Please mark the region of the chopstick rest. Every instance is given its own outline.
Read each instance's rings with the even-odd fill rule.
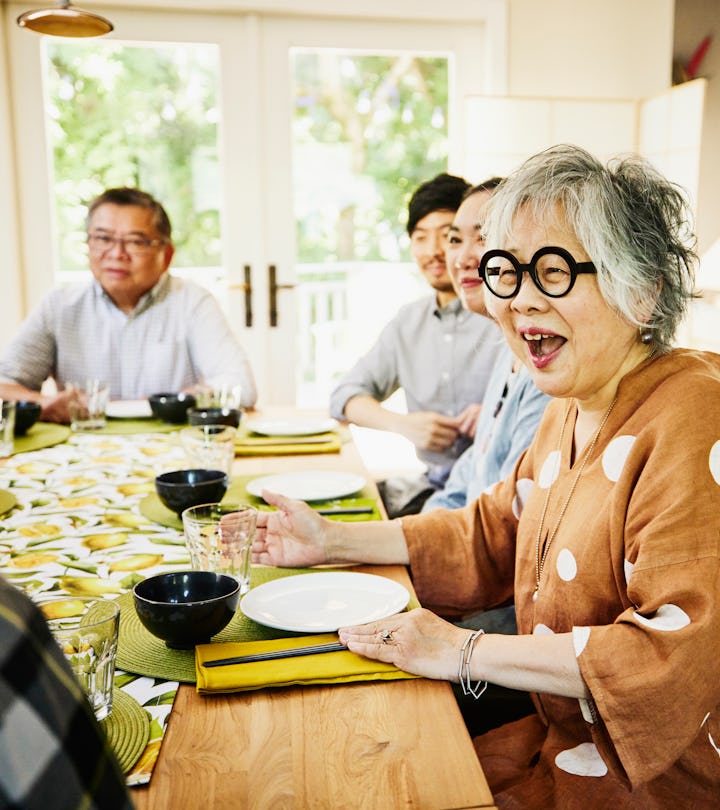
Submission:
[[[332,643],[323,644],[279,650],[221,659],[203,662],[201,666],[208,667],[214,667],[294,657],[333,652],[345,651],[347,649],[341,642],[330,642]]]

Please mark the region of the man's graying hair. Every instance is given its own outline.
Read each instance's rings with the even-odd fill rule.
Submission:
[[[89,203],[85,226],[88,227],[94,211],[102,205],[107,204],[122,206],[132,206],[147,209],[152,213],[153,223],[160,237],[168,244],[171,240],[171,225],[170,220],[162,204],[149,194],[139,189],[127,187],[108,188]]]
[[[655,354],[670,350],[679,325],[693,296],[694,270],[697,258],[689,208],[682,189],[666,179],[645,160],[637,156],[615,158],[606,167],[582,148],[562,144],[534,155],[509,176],[495,192],[488,205],[484,229],[488,248],[504,248],[511,233],[515,215],[524,207],[538,222],[558,221],[557,204],[561,207],[559,224],[571,228],[596,266],[601,293],[610,306],[631,324],[650,330],[652,337],[650,347]]]

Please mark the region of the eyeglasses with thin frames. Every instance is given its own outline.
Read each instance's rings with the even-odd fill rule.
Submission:
[[[520,290],[524,272],[528,273],[536,287],[544,294],[553,298],[563,297],[571,291],[579,274],[594,274],[598,271],[591,261],[577,262],[569,252],[563,248],[555,246],[547,246],[537,250],[528,264],[523,264],[511,253],[498,249],[489,250],[482,257],[479,268],[479,274],[492,294],[503,299],[513,298]]]
[[[165,240],[161,239],[150,239],[139,236],[117,237],[106,234],[98,234],[92,233],[87,235],[87,243],[90,251],[96,254],[102,255],[119,245],[123,251],[132,256],[146,254],[157,248],[166,244]]]

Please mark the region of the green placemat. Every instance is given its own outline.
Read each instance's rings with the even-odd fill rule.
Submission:
[[[107,418],[105,427],[93,433],[113,435],[148,433],[164,433],[177,431],[187,426],[187,423],[183,424],[170,424],[152,418],[136,419],[117,419]]]
[[[372,512],[367,514],[355,514],[328,516],[332,519],[350,522],[377,520],[382,519],[376,498],[372,497],[371,491],[367,486],[357,495],[345,498],[328,501],[314,501],[312,505],[317,509],[337,507],[345,507],[372,508]],[[145,517],[161,525],[179,530],[183,528],[180,517],[163,505],[156,493],[152,491],[139,504],[140,513]],[[239,476],[233,478],[222,502],[240,502],[249,504],[263,511],[269,511],[274,510],[260,498],[247,494],[246,485],[257,476]]]
[[[118,688],[113,689],[113,706],[111,714],[101,722],[111,748],[114,752],[123,773],[129,773],[146,747],[150,736],[150,720],[148,714],[131,695]]]
[[[194,650],[174,650],[167,647],[165,643],[148,632],[140,622],[134,608],[132,592],[128,592],[117,599],[121,612],[119,640],[116,662],[117,667],[126,671],[150,677],[190,683],[196,683]],[[239,608],[230,624],[212,639],[217,642],[251,641],[303,636],[308,634],[289,632],[267,627],[248,619]],[[251,570],[251,588],[274,579],[306,573],[317,573],[320,569],[285,569],[269,567],[258,567]],[[408,609],[420,606],[416,599],[411,598]]]
[[[13,493],[7,490],[0,490],[0,517],[5,515],[17,505],[17,500]]]
[[[56,445],[65,441],[71,434],[71,430],[68,426],[54,423],[38,422],[31,426],[24,436],[16,437],[14,441],[14,449],[13,454],[28,452]]]

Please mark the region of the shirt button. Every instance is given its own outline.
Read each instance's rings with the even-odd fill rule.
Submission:
[[[444,339],[446,343],[452,342],[453,338],[453,335],[449,333],[447,333],[444,335]]]
[[[441,375],[441,378],[446,381],[450,378],[450,376],[449,372],[445,371],[443,371]]]

